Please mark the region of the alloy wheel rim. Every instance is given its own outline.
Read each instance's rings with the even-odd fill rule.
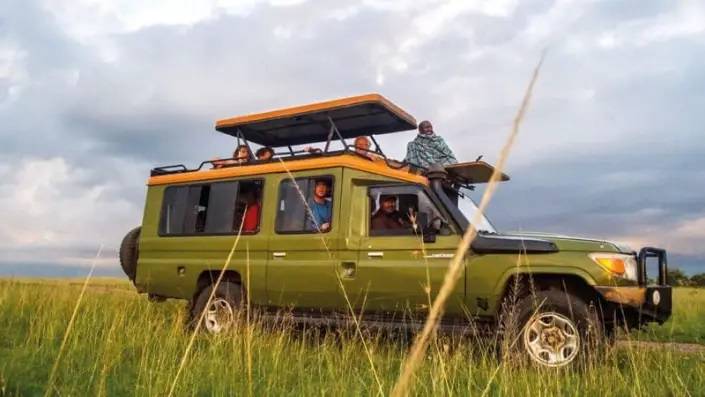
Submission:
[[[223,332],[230,328],[234,320],[234,314],[232,306],[228,301],[222,298],[214,298],[207,308],[204,320],[204,324],[208,332],[215,334]]]
[[[523,339],[525,347],[531,358],[536,362],[545,366],[554,367],[559,367],[564,366],[572,362],[576,357],[579,351],[580,345],[580,337],[574,322],[561,314],[553,312],[535,314],[529,321],[524,331]]]

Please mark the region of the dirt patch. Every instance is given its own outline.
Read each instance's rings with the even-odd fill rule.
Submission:
[[[662,342],[625,340],[617,341],[617,346],[625,348],[634,348],[638,349],[642,348],[651,349],[661,349],[675,351],[683,353],[700,353],[705,354],[705,345],[693,343]]]

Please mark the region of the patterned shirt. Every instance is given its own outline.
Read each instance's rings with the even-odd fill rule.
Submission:
[[[443,166],[456,163],[458,163],[453,153],[441,136],[433,134],[429,135],[422,134],[418,134],[414,140],[408,143],[405,161],[414,165],[421,166],[426,168],[433,164],[438,164]]]

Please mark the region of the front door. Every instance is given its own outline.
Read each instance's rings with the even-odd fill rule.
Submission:
[[[426,314],[432,301],[436,297],[452,258],[461,238],[456,227],[450,225],[423,187],[414,185],[396,185],[368,188],[367,192],[369,205],[365,215],[368,219],[366,235],[361,241],[355,280],[346,280],[346,287],[354,296],[358,310],[387,314],[404,312],[415,315]],[[447,307],[447,312],[459,312],[464,298],[464,283],[459,282]],[[423,242],[422,233],[435,234],[435,241]]]

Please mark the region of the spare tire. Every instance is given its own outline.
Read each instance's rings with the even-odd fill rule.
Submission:
[[[123,239],[120,248],[119,255],[121,267],[130,280],[135,282],[137,264],[139,253],[138,246],[138,242],[141,230],[141,227],[136,227],[128,232]]]

